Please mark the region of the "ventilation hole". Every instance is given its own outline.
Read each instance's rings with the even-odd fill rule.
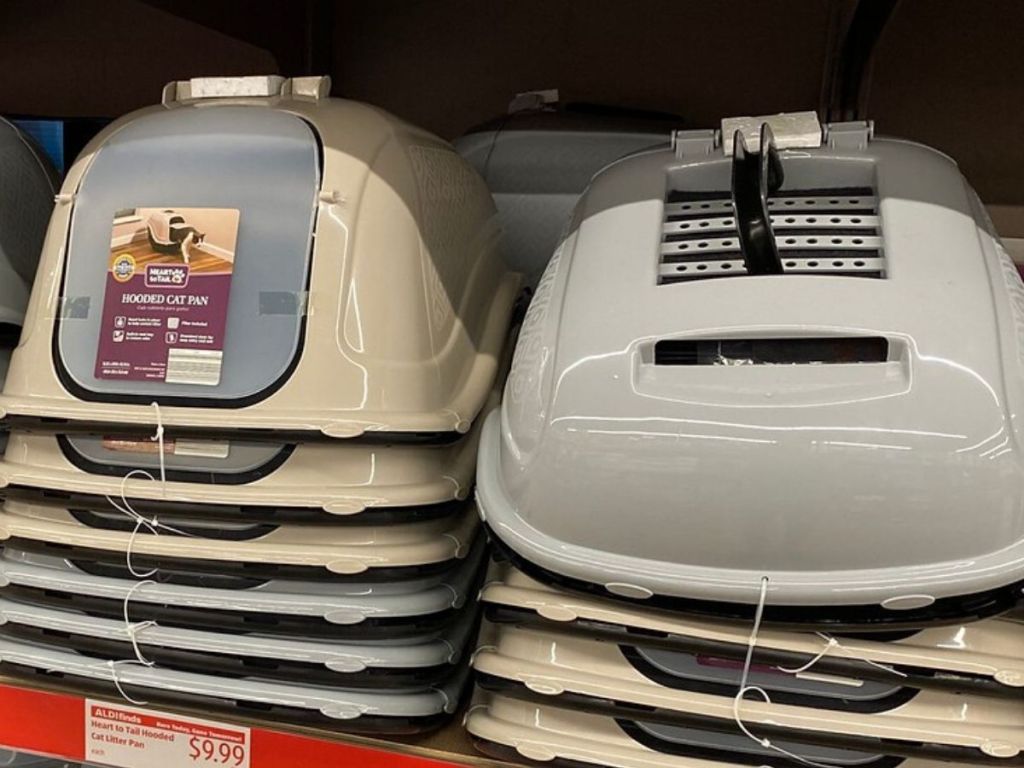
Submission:
[[[707,269],[707,264],[698,264],[696,268],[700,271],[703,271]]]
[[[851,242],[856,245],[860,245],[864,243],[863,239],[859,238],[853,238]]]
[[[730,263],[724,263],[720,266],[722,270],[728,270],[732,268],[732,264]]]
[[[856,205],[860,203],[860,199],[849,199],[848,202],[853,205]]]
[[[693,207],[689,204],[683,204],[682,206],[682,210],[689,210]]]
[[[678,249],[681,250],[685,250],[689,248],[689,244],[686,243],[682,243],[678,245]]]
[[[841,219],[837,217],[830,218],[830,222],[834,224],[837,224],[841,222]]]
[[[732,241],[730,240],[726,240],[720,244],[724,247],[728,247],[732,246]]]
[[[832,238],[831,243],[837,245],[842,244],[842,239],[840,238]]]
[[[810,206],[811,205],[815,205],[816,201],[810,199],[806,201],[806,205]]]
[[[691,225],[688,223],[684,223],[679,225],[680,230],[681,229],[686,229],[690,228]]]
[[[726,219],[722,221],[723,226],[732,226],[733,224],[733,220],[731,219]]]
[[[809,267],[816,267],[818,266],[818,262],[816,261],[808,261],[806,266]]]
[[[787,238],[785,241],[786,244],[791,245],[795,244],[796,240],[793,238]]]
[[[785,219],[785,223],[793,224],[796,220],[792,217],[788,217]]]
[[[687,265],[680,265],[676,267],[677,271],[681,272],[685,272],[688,268]]]
[[[830,199],[829,202],[829,204],[834,205],[838,205],[840,201],[837,199]]]
[[[709,243],[705,241],[701,241],[703,242],[698,243],[698,248],[704,248],[708,247]]]
[[[837,260],[832,262],[832,266],[833,266],[838,268],[843,266],[845,262]]]
[[[786,200],[784,205],[791,206],[795,204],[795,201],[791,200]]]
[[[851,223],[856,224],[860,224],[862,221],[862,219],[858,217],[853,217],[855,218],[851,218]]]
[[[796,266],[796,262],[792,261],[787,261],[786,263],[785,261],[785,266],[791,268]]]
[[[863,267],[865,266],[865,262],[860,260],[858,260],[853,262],[854,266],[859,267]]]
[[[702,203],[700,206],[701,209],[706,209],[710,208],[710,204],[708,203]]]
[[[807,241],[808,244],[814,245],[818,243],[818,239],[816,238],[809,238]]]
[[[705,228],[709,226],[709,222],[703,221],[705,222],[702,222],[698,225],[702,228]]]
[[[810,217],[807,219],[807,223],[812,224],[817,223],[817,219],[814,217]]]

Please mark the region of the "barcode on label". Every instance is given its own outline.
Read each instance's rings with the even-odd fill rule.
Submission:
[[[172,384],[189,384],[214,386],[219,383],[221,373],[223,353],[220,351],[171,348],[168,352],[168,357],[164,382]]]

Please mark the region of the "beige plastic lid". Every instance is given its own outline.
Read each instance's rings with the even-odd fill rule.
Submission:
[[[160,420],[169,432],[284,430],[345,439],[375,432],[429,434],[466,431],[483,406],[494,381],[520,282],[499,257],[495,206],[483,181],[445,142],[371,106],[322,96],[324,88],[294,90],[286,80],[275,95],[193,99],[186,88],[162,105],[132,113],[112,123],[90,143],[68,173],[50,223],[20,345],[15,352],[0,405],[0,416],[47,431],[72,432],[104,425],[141,425],[147,433],[156,428],[157,414],[150,402],[161,401]],[[78,312],[97,314],[99,307],[75,302],[74,286],[65,286],[68,235],[86,201],[76,196],[106,148],[144,123],[168,163],[173,163],[177,141],[203,132],[162,131],[160,125],[208,121],[222,115],[228,131],[269,113],[285,114],[310,128],[321,147],[321,182],[313,197],[313,233],[307,290],[250,312],[302,314],[302,339],[291,366],[273,386],[236,399],[215,398],[217,386],[184,385],[189,397],[178,397],[169,389],[142,393],[92,391],[89,380],[74,382],[75,395],[61,380],[53,347],[59,323],[85,322]],[[197,201],[174,201],[174,205],[203,204]],[[109,213],[96,211],[97,222]]]
[[[614,718],[556,707],[520,701],[504,696],[478,691],[471,704],[465,720],[466,729],[478,740],[478,745],[485,753],[490,745],[498,745],[514,751],[524,758],[541,762],[566,761],[610,768],[719,768],[723,766],[750,765],[750,753],[738,754],[738,762],[720,761],[660,751],[630,736]],[[913,758],[900,762],[900,768],[942,768],[949,763]],[[835,765],[872,765],[872,762],[844,762]]]
[[[1024,659],[1021,654],[1024,632],[1022,617],[1003,616],[967,624],[924,629],[904,638],[883,642],[862,637],[843,637],[828,648],[825,658],[894,666],[899,669],[912,668],[988,678],[1004,687],[1003,695],[1019,696],[1024,683]],[[480,595],[483,602],[532,612],[555,628],[578,621],[648,631],[661,636],[678,637],[715,646],[732,646],[736,651],[733,658],[744,658],[750,633],[750,625],[696,620],[666,611],[632,606],[614,601],[579,595],[542,585],[508,564],[495,571]],[[820,655],[830,643],[826,634],[778,631],[762,628],[758,635],[757,649],[791,653],[800,657],[787,666],[796,667]],[[928,675],[915,676],[915,682],[928,682]]]
[[[734,698],[661,686],[637,671],[616,645],[576,637],[571,634],[486,625],[473,664],[479,673],[522,684],[536,695],[552,697],[553,704],[562,693],[615,701],[679,714],[734,721]],[[1012,758],[1018,755],[1024,742],[1024,711],[1018,702],[922,690],[905,704],[880,712],[827,711],[789,704],[770,704],[752,696],[743,702],[739,710],[744,723],[750,725],[770,725],[786,729],[796,742],[803,736],[867,737],[919,744],[940,745],[978,750],[978,757]]]
[[[467,556],[480,524],[474,503],[468,503],[458,515],[428,521],[376,526],[340,526],[308,524],[276,526],[178,523],[172,518],[161,522],[168,527],[158,534],[141,524],[135,532],[136,520],[114,509],[107,515],[91,513],[83,519],[64,509],[6,501],[0,514],[0,539],[28,540],[102,551],[143,556],[300,566],[321,568],[338,575],[372,574],[375,569],[389,569],[447,563]],[[204,529],[220,533],[236,531],[236,537],[202,537]]]

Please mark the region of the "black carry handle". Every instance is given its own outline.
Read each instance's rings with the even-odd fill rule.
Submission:
[[[747,272],[751,275],[782,274],[783,268],[771,226],[767,199],[769,192],[775,192],[782,186],[784,174],[772,132],[767,123],[763,123],[761,128],[759,153],[750,153],[740,129],[735,132],[732,171],[732,200],[741,247]]]

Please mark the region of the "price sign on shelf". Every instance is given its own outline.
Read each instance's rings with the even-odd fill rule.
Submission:
[[[114,704],[87,699],[85,710],[85,760],[123,768],[250,768],[251,739],[249,728],[118,704]]]

